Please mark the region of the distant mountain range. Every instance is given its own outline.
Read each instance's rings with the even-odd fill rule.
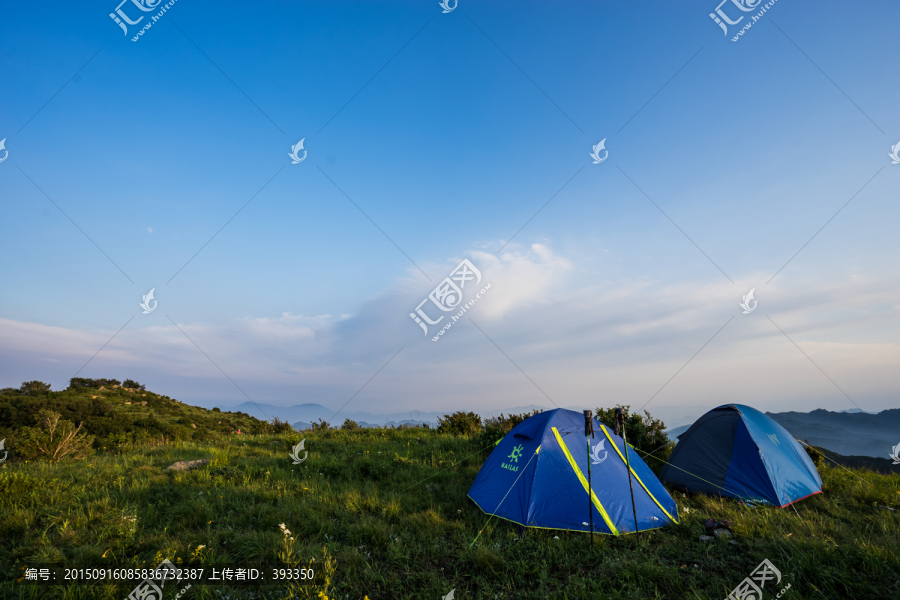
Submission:
[[[876,413],[865,412],[858,409],[850,409],[836,412],[820,409],[806,413],[800,412],[764,413],[785,428],[795,437],[844,456],[861,456],[887,458],[893,447],[900,443],[900,409],[891,409]],[[690,429],[690,424],[667,430],[668,438],[673,439]]]
[[[337,428],[347,419],[355,420],[361,427],[390,427],[405,424],[413,426],[427,424],[432,427],[438,426],[438,418],[456,411],[413,411],[398,413],[375,414],[361,411],[338,411],[315,403],[308,403],[286,407],[257,403],[246,402],[228,409],[234,412],[239,411],[263,420],[269,420],[274,417],[289,422],[296,428],[301,430],[310,428],[310,423],[322,420]],[[484,419],[494,416],[526,413],[535,410],[552,410],[546,407],[535,405],[528,405],[497,410],[483,411],[474,411]],[[565,408],[581,412],[582,408],[571,406]]]
[[[845,456],[865,456],[887,458],[892,448],[900,442],[900,409],[891,409],[875,413],[868,413],[853,409],[849,411],[835,412],[819,409],[808,413],[793,412],[775,413],[766,413],[796,437]]]
[[[800,412],[766,413],[796,437],[812,444],[845,456],[861,456],[886,458],[894,446],[900,443],[900,409],[893,409],[871,414],[855,408],[836,412],[820,409],[807,413]],[[286,407],[246,402],[230,408],[267,421],[276,416],[301,430],[309,429],[312,422],[323,420],[338,428],[348,417],[363,427],[419,426],[426,424],[435,428],[438,424],[438,418],[455,411],[416,411],[378,414],[364,411],[335,410],[316,403],[308,403]],[[496,410],[475,411],[483,418],[505,414],[520,414],[537,410],[552,410],[546,406],[528,405]],[[672,440],[689,429],[691,424],[666,430]],[[567,409],[580,412],[583,407],[567,405]]]

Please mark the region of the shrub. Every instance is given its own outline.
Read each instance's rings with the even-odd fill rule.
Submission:
[[[647,410],[643,416],[638,413],[630,413],[630,405],[618,405],[624,410],[625,431],[629,445],[635,448],[642,459],[649,453],[660,460],[649,458],[644,461],[655,471],[660,469],[671,453],[672,447],[665,432],[665,425],[661,420],[653,418]],[[613,431],[615,430],[615,408],[597,408],[594,417]]]
[[[23,394],[33,395],[38,393],[49,392],[51,388],[51,384],[35,380],[36,381],[23,382],[18,391]]]
[[[270,433],[280,434],[289,433],[294,431],[293,426],[288,421],[282,420],[277,416],[272,419],[271,423],[266,422],[264,426],[266,433],[272,432]]]
[[[344,422],[341,427],[342,430],[348,430],[352,431],[360,429],[360,428],[357,422],[348,418]]]
[[[123,384],[119,380],[113,379],[70,378],[69,387],[74,389],[83,388],[94,388],[119,386]],[[137,383],[131,380],[126,380],[132,383]],[[130,386],[126,385],[125,387],[138,387],[136,386]],[[138,386],[143,390],[145,386]]]
[[[473,412],[466,413],[461,411],[457,411],[451,415],[446,415],[442,418],[438,417],[439,428],[437,429],[439,433],[448,433],[463,436],[470,436],[478,432],[481,428],[482,422],[480,416]]]
[[[476,438],[476,444],[480,450],[482,449],[489,453],[493,448],[494,444],[505,436],[514,428],[525,420],[542,412],[541,410],[534,410],[533,412],[506,416],[503,414],[497,417],[492,417],[484,420],[484,431]]]
[[[824,453],[821,451],[824,449],[815,447],[809,444],[808,440],[804,440],[804,447],[807,453],[810,457],[814,463],[817,470],[820,469],[824,460]]]
[[[132,379],[126,379],[121,385],[126,388],[137,389],[141,391],[145,391],[145,386],[140,384]]]
[[[328,431],[330,428],[330,424],[321,419],[317,422],[311,422],[310,426],[311,431],[315,432],[320,431]]]
[[[94,438],[81,431],[83,422],[76,428],[72,422],[67,420],[61,420],[61,415],[54,411],[42,410],[38,413],[37,422],[38,428],[24,427],[20,432],[22,440],[18,446],[20,454],[26,458],[46,458],[57,462],[67,458],[82,458],[92,453],[92,443]]]
[[[73,389],[86,388],[94,388],[94,380],[87,378],[75,378],[71,378],[69,384],[69,388]]]

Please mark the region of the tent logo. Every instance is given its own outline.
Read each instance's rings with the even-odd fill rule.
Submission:
[[[606,440],[604,439],[599,442],[592,450],[592,464],[599,464],[606,460],[608,456],[608,452],[604,450],[604,445]],[[601,459],[599,455],[600,451],[603,451],[603,456]]]
[[[513,448],[512,452],[508,455],[507,459],[511,461],[517,463],[522,454],[524,446],[521,443]],[[501,463],[501,468],[502,468],[516,472],[518,471],[518,466],[511,465],[504,462],[505,463]]]
[[[777,439],[777,435],[773,433],[774,434],[768,434],[768,436],[772,441],[774,444],[779,445],[780,445],[780,441]]]

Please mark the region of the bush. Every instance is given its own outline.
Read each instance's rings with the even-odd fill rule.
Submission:
[[[81,431],[83,422],[76,428],[72,422],[67,420],[61,420],[61,415],[54,411],[42,410],[38,413],[37,422],[38,428],[25,427],[20,431],[21,441],[17,446],[19,454],[25,458],[44,458],[58,462],[67,458],[82,458],[92,453],[93,436]]]
[[[23,394],[33,395],[44,392],[49,392],[51,388],[51,384],[35,380],[36,381],[23,382],[18,391]]]
[[[532,412],[506,416],[502,414],[498,417],[487,418],[484,422],[484,429],[475,442],[479,449],[482,449],[489,453],[497,441],[501,439],[506,435],[514,428],[525,420],[542,412],[541,410],[535,410]]]
[[[69,387],[74,389],[83,388],[94,388],[119,386],[123,384],[119,380],[113,379],[70,378]],[[131,380],[126,380],[132,383],[137,383]],[[140,386],[140,389],[144,390],[144,386]],[[125,385],[125,387],[134,387]]]
[[[438,417],[439,426],[436,430],[440,433],[448,433],[463,436],[470,436],[476,433],[481,429],[482,423],[480,416],[473,412],[466,413],[461,411],[457,411],[451,415],[446,415],[442,418]]]
[[[123,387],[133,389],[137,389],[141,391],[145,391],[145,386],[140,384],[135,381],[130,379],[126,379],[122,384]]]
[[[263,426],[265,433],[283,434],[293,432],[294,430],[293,426],[288,421],[282,420],[277,416],[272,419],[271,423],[267,422]]]
[[[807,453],[813,462],[817,470],[820,469],[824,461],[824,456],[823,449],[815,447],[809,444],[808,440],[804,440],[804,447]]]
[[[665,425],[661,420],[653,418],[646,410],[643,416],[637,413],[630,413],[630,405],[618,405],[624,410],[625,431],[629,445],[635,448],[642,459],[649,453],[653,453],[653,457],[660,459],[648,458],[644,461],[655,471],[658,471],[671,454],[672,444],[667,445],[669,440],[665,432]],[[615,408],[597,408],[594,417],[613,431],[615,430]]]
[[[344,422],[341,427],[342,430],[346,430],[353,431],[360,429],[360,428],[357,422],[348,418]]]
[[[329,423],[325,422],[322,418],[318,422],[314,422],[310,423],[310,427],[311,431],[315,432],[322,431],[329,431],[330,427]]]
[[[79,378],[71,378],[69,384],[69,388],[73,389],[86,388],[91,388],[95,387],[94,384],[93,379],[85,378]]]

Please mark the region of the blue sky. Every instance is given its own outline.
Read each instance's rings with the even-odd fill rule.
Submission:
[[[0,165],[2,277],[0,293],[0,386],[41,378],[59,389],[93,356],[79,376],[134,378],[183,401],[229,406],[248,399],[277,404],[316,402],[337,408],[353,395],[369,412],[625,402],[675,417],[742,400],[764,410],[854,407],[875,410],[897,406],[897,198],[900,170],[887,155],[900,140],[900,82],[893,50],[899,6],[881,2],[802,4],[780,0],[735,43],[708,18],[716,3],[462,3],[445,15],[436,2],[397,3],[277,2],[260,5],[179,1],[135,43],[108,17],[116,2],[50,6],[40,12],[10,2],[0,6],[0,132],[10,156]],[[407,316],[464,257],[473,261],[493,287],[463,322],[435,344]],[[159,310],[143,315],[137,303],[153,287]],[[744,316],[738,304],[752,287],[760,309]],[[596,166],[587,154],[604,137],[609,158]],[[287,153],[302,137],[308,157],[294,166]],[[123,8],[134,20],[140,13],[130,1]]]

